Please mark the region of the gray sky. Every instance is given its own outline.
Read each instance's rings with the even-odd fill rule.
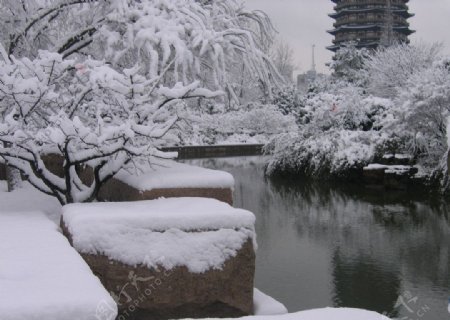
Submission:
[[[329,73],[325,63],[330,61],[332,54],[325,47],[332,44],[332,36],[325,31],[332,29],[333,19],[329,18],[327,14],[332,13],[334,4],[331,0],[245,0],[249,8],[263,10],[269,15],[282,38],[289,43],[295,51],[297,64],[299,68],[297,72],[303,72],[309,70],[311,66],[311,45],[316,44],[316,63],[318,71]],[[445,46],[445,52],[450,54],[450,0],[411,0],[409,4],[410,12],[416,15],[409,20],[412,29],[417,31],[410,38],[413,43],[418,41],[435,42],[442,42]]]

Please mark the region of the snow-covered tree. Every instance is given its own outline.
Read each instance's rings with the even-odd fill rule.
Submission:
[[[116,0],[105,1],[83,0],[35,1],[33,6],[25,4],[19,11],[14,1],[4,0],[1,5],[9,10],[1,12],[16,26],[7,28],[9,35],[3,36],[0,57],[0,140],[3,144],[0,153],[9,166],[19,169],[36,188],[55,197],[62,203],[90,201],[96,199],[100,187],[120,169],[131,167],[136,169],[140,160],[150,161],[152,157],[173,157],[159,151],[158,147],[168,139],[167,133],[177,126],[177,109],[189,100],[199,98],[206,99],[222,97],[225,91],[231,91],[226,65],[237,61],[244,62],[248,71],[270,88],[277,74],[266,54],[262,51],[254,34],[246,28],[246,21],[258,22],[263,33],[268,23],[264,14],[246,11],[239,0],[218,0],[203,3],[195,0],[146,0],[138,1]],[[50,153],[63,158],[63,171],[59,174],[46,168],[45,158]]]
[[[370,93],[377,96],[392,98],[396,97],[399,92],[410,85],[409,80],[411,77],[422,72],[427,69],[432,67],[434,62],[438,60],[443,46],[439,44],[425,44],[425,43],[410,45],[402,43],[385,48],[381,48],[364,60],[365,76],[368,82],[367,87]]]
[[[444,155],[446,155],[448,147],[447,136],[447,119],[450,114],[450,70],[444,61],[436,61],[432,67],[414,75],[409,79],[408,84],[399,94],[397,101],[397,108],[393,109],[396,119],[388,129],[406,138],[404,148],[410,153],[416,157],[425,168],[433,170],[439,163]]]
[[[271,49],[271,56],[274,63],[280,73],[283,77],[287,83],[291,83],[293,80],[293,75],[296,68],[294,57],[294,51],[292,47],[285,41],[281,39],[275,41]]]
[[[358,49],[355,42],[349,42],[342,45],[340,49],[336,52],[333,58],[332,62],[330,62],[329,66],[333,73],[333,76],[346,81],[352,82],[356,84],[361,84],[363,73],[361,73],[362,68],[363,70],[365,60],[369,57],[370,53],[367,49],[363,48],[362,49]]]

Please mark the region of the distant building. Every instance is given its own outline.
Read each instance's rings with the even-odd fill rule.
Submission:
[[[333,45],[326,48],[334,52],[338,50],[344,42],[355,41],[358,48],[376,48],[381,45],[388,46],[396,42],[409,43],[408,36],[414,32],[409,27],[408,19],[415,15],[410,13],[407,4],[410,0],[331,0],[336,4],[335,8],[335,13],[328,15],[336,20],[334,24],[334,30],[327,31],[334,36]]]
[[[297,77],[297,86],[298,90],[302,93],[306,93],[311,85],[317,80],[323,77],[324,75],[320,73],[317,73],[316,69],[315,58],[315,45],[313,45],[312,48],[312,60],[311,69],[307,71],[307,72],[303,74],[299,74]]]

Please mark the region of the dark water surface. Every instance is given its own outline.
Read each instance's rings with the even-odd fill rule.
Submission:
[[[448,302],[450,283],[450,203],[413,193],[372,190],[360,186],[346,185],[337,188],[324,183],[316,184],[302,180],[268,179],[264,178],[264,160],[260,157],[192,160],[188,162],[207,167],[229,171],[236,178],[235,205],[254,212],[257,218],[256,226],[258,238],[256,287],[284,303],[290,312],[327,306],[363,308],[407,320],[449,320]]]

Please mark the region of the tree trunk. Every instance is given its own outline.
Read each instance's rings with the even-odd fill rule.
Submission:
[[[8,192],[11,192],[21,187],[22,183],[22,179],[21,176],[20,171],[16,169],[9,166],[7,166],[6,169],[6,175],[8,190]]]

